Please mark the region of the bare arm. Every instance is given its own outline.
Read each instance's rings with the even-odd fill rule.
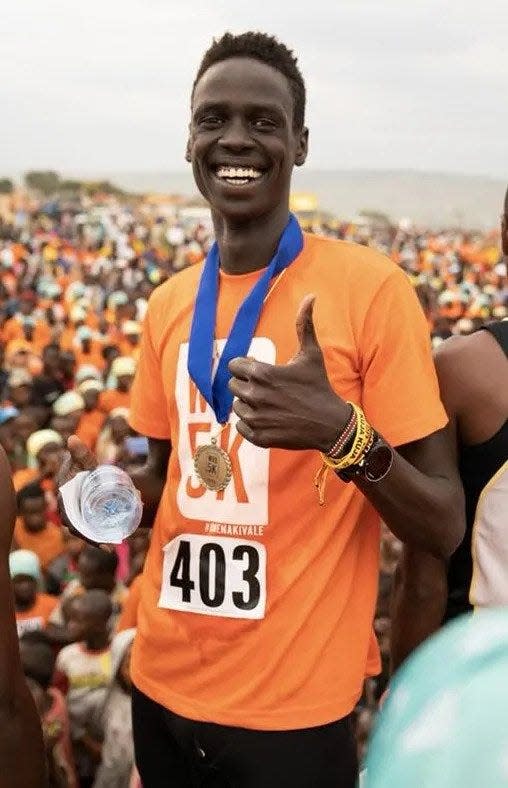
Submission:
[[[394,576],[391,603],[391,654],[390,665],[392,673],[396,671],[409,654],[441,626],[446,611],[447,595],[447,570],[445,562],[427,553],[405,545]]]
[[[391,668],[394,672],[411,652],[441,626],[445,614],[448,591],[446,562],[435,557],[427,551],[405,545],[394,579],[391,603],[392,629],[391,658]],[[460,340],[445,343],[435,357],[441,396],[450,419],[447,429],[453,464],[457,468],[458,460],[457,452],[458,434],[457,413],[462,394],[457,391],[457,377],[454,371],[460,361],[458,357],[464,343]],[[462,383],[459,379],[459,386],[462,390]]]
[[[12,592],[9,573],[8,558],[16,511],[14,490],[11,482],[9,465],[3,449],[0,449],[0,506],[2,513],[2,526],[0,536],[0,786],[7,788],[42,788],[47,785],[46,762],[41,726],[34,702],[25,682],[20,660]]]
[[[454,436],[448,427],[423,439],[401,447],[394,454],[393,466],[387,477],[376,485],[362,480],[357,485],[374,506],[390,529],[399,539],[413,548],[426,551],[437,558],[445,558],[452,554],[463,537],[465,528],[465,509],[463,492],[455,460]]]
[[[149,451],[146,463],[138,470],[131,473],[131,477],[135,485],[141,494],[144,506],[142,519],[140,527],[151,528],[153,525],[164,487],[166,480],[167,470],[171,449],[171,441],[149,438]]]

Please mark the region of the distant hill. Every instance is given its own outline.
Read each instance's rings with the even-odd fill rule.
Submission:
[[[482,229],[494,227],[498,225],[508,178],[504,180],[485,177],[411,171],[341,170],[322,171],[304,168],[295,170],[294,190],[316,194],[321,208],[347,218],[363,210],[376,210],[388,214],[392,219],[409,218],[420,224],[434,227],[445,226],[457,226]],[[162,171],[152,172],[61,173],[67,177],[80,177],[97,180],[107,179],[122,188],[134,192],[162,192],[195,195],[196,189],[190,168],[185,171],[166,172]]]
[[[301,169],[295,170],[294,191],[312,192],[317,195],[321,208],[329,210],[341,216],[349,217],[362,210],[381,210],[395,220],[405,217],[413,219],[417,223],[433,226],[461,226],[471,228],[489,228],[497,226],[508,179],[504,181],[485,177],[406,171],[322,171]],[[113,182],[128,190],[173,192],[191,195],[196,191],[191,172],[107,173],[107,177]]]

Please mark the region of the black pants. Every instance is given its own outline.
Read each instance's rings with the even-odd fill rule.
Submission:
[[[136,761],[144,788],[355,788],[358,772],[355,743],[350,717],[320,727],[287,731],[258,731],[193,721],[179,716],[153,701],[133,686],[133,724]]]

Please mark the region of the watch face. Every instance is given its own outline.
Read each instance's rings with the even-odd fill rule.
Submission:
[[[379,481],[386,476],[390,469],[393,461],[393,450],[386,444],[382,442],[372,448],[367,457],[365,463],[365,478],[369,481]]]

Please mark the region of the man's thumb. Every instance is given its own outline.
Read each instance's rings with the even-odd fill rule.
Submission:
[[[94,470],[97,466],[97,461],[94,455],[76,435],[71,435],[68,440],[67,447],[70,453],[73,462],[83,470]]]
[[[300,352],[319,349],[319,344],[317,340],[313,319],[313,313],[315,298],[315,294],[307,294],[300,304],[296,319],[296,329],[300,347]]]

